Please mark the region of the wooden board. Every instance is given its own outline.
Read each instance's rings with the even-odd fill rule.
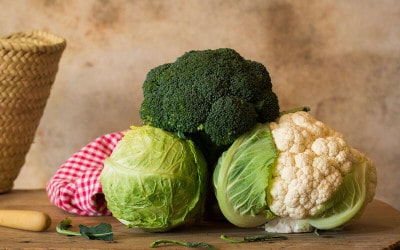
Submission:
[[[44,248],[59,249],[151,249],[148,244],[159,239],[174,239],[184,241],[203,241],[213,245],[216,249],[326,249],[391,249],[400,248],[400,212],[383,202],[376,200],[369,204],[363,216],[356,223],[341,231],[328,233],[318,236],[314,233],[292,234],[286,235],[289,239],[281,241],[232,244],[221,240],[219,235],[224,234],[229,236],[242,237],[248,235],[266,234],[261,228],[243,229],[237,228],[225,222],[209,222],[199,225],[181,228],[167,233],[150,233],[135,229],[128,229],[112,217],[84,217],[67,213],[56,207],[50,203],[44,190],[15,190],[11,192],[0,195],[0,209],[26,209],[44,211],[52,217],[52,226],[46,232],[33,232],[15,229],[0,227],[0,249],[40,249]],[[111,223],[113,229],[115,241],[111,243],[97,240],[88,240],[81,237],[60,235],[55,230],[56,225],[67,217],[71,217],[73,226],[71,230],[78,230],[78,225],[83,224],[89,226],[93,226],[103,222]],[[190,249],[184,247],[169,245],[162,245],[159,249],[171,250],[176,249]]]

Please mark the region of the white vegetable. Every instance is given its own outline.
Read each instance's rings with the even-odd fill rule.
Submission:
[[[358,161],[360,157],[360,153],[349,145],[345,140],[343,135],[335,131],[323,123],[315,119],[307,112],[288,113],[276,121],[270,124],[271,132],[277,147],[280,152],[275,169],[273,172],[273,179],[270,189],[270,194],[268,203],[270,209],[276,216],[285,217],[290,217],[296,219],[303,219],[311,216],[315,216],[325,203],[327,202],[342,183],[345,175],[353,171],[353,163]],[[376,182],[376,172],[375,167],[371,161],[371,165],[368,169],[372,176],[368,190],[368,197],[374,197]]]
[[[373,161],[349,145],[343,136],[323,123],[315,119],[308,113],[300,111],[282,115],[276,122],[259,124],[250,131],[240,136],[219,159],[213,175],[213,181],[219,206],[223,214],[231,223],[240,227],[252,227],[265,224],[265,231],[285,233],[311,231],[315,228],[320,229],[332,229],[342,227],[353,221],[361,215],[365,207],[374,197],[377,182],[376,169]]]
[[[314,227],[310,225],[307,221],[308,220],[298,220],[287,217],[283,218],[277,217],[266,223],[265,230],[266,231],[270,233],[294,233],[292,232],[301,233],[312,232],[314,229]]]

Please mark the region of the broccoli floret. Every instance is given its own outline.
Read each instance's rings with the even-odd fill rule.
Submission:
[[[141,106],[140,113],[143,124],[151,125],[157,127],[189,137],[194,136],[198,133],[206,134],[210,138],[211,142],[217,146],[229,145],[240,135],[250,129],[258,122],[264,123],[275,120],[279,115],[279,109],[278,98],[272,90],[271,78],[266,68],[260,63],[245,59],[233,49],[223,48],[214,50],[188,51],[174,62],[159,66],[149,71],[143,85],[144,100]]]
[[[219,98],[216,102],[214,102],[205,122],[204,127],[205,133],[209,135],[212,142],[217,142],[218,145],[226,145],[230,144],[244,131],[250,130],[257,122],[258,115],[253,105],[236,96],[227,96]]]

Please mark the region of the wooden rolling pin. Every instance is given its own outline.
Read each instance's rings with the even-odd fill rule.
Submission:
[[[51,219],[49,215],[45,213],[37,211],[29,210],[0,210],[0,226],[8,227],[13,228],[32,231],[45,231],[51,224]]]

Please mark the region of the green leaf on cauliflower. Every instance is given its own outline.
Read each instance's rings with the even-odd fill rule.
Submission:
[[[233,224],[244,227],[252,227],[260,225],[266,222],[267,218],[267,201],[266,192],[271,174],[271,170],[277,156],[278,152],[273,142],[269,127],[258,124],[250,131],[239,137],[228,150],[223,153],[218,162],[214,173],[213,180],[216,191],[216,196],[221,210],[225,217]]]
[[[374,167],[372,162],[366,157],[364,155],[360,161],[353,164],[354,170],[345,176],[342,183],[329,201],[324,204],[320,211],[316,216],[307,219],[307,222],[316,228],[326,230],[337,228],[347,224],[360,216],[369,200],[368,199],[368,188],[370,176],[371,168]]]

